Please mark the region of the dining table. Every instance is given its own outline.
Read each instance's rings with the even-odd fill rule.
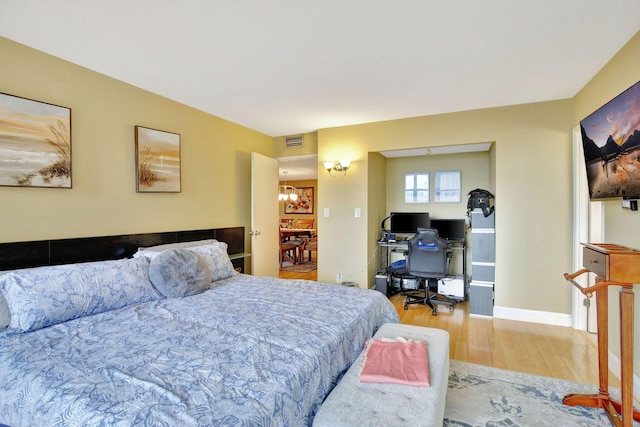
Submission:
[[[309,237],[315,235],[315,229],[292,228],[288,228],[280,227],[280,235],[283,242],[290,240],[292,238],[302,238]],[[302,261],[302,251],[299,247],[296,252],[298,252],[292,261],[295,265],[296,264]]]
[[[310,237],[315,235],[315,229],[310,229],[288,228],[281,228],[281,234],[284,239],[288,239],[292,237]]]

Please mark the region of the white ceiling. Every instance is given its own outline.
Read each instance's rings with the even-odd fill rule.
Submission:
[[[321,128],[481,108],[568,98],[573,97],[640,28],[640,0],[486,0],[482,1],[458,0],[260,0],[1,0],[0,5],[0,35],[112,77],[275,137],[314,131]]]
[[[318,155],[307,155],[305,156],[296,156],[282,157],[277,159],[279,162],[279,179],[282,181],[289,180],[287,181],[300,180],[312,180],[317,179],[318,167]]]

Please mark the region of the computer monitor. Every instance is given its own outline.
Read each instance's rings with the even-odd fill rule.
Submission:
[[[440,219],[432,218],[430,221],[430,228],[438,230],[439,237],[449,241],[466,241],[466,224],[465,219]]]
[[[405,234],[416,233],[418,228],[429,228],[429,213],[425,212],[392,212],[390,218],[390,232],[396,234]]]

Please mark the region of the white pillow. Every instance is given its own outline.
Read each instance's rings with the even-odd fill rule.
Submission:
[[[145,258],[51,266],[17,270],[0,277],[0,289],[6,300],[11,316],[8,329],[20,332],[27,332],[76,318],[143,302],[161,299],[160,295],[156,292],[148,278],[149,261]]]
[[[227,252],[228,244],[223,242],[217,242],[208,245],[192,247],[186,249],[197,253],[203,257],[207,264],[211,273],[211,281],[213,282],[231,277],[239,273],[235,270]]]
[[[152,259],[157,256],[160,252],[171,249],[189,248],[190,247],[206,245],[218,242],[217,240],[213,239],[185,242],[173,243],[153,246],[151,247],[140,247],[137,252],[133,254],[133,258],[144,257],[142,256]]]

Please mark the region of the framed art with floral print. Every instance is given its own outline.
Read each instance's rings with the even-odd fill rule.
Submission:
[[[72,188],[71,133],[71,109],[52,104],[3,93],[0,93],[0,186]]]
[[[137,177],[137,192],[181,192],[181,158],[180,135],[178,134],[135,125],[135,134]]]
[[[285,202],[284,211],[285,214],[313,214],[314,210],[314,187],[297,187],[298,198],[294,201],[292,200],[288,200]]]

